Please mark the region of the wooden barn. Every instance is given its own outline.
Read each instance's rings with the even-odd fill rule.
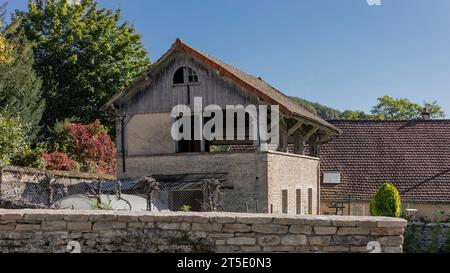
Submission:
[[[178,38],[168,51],[131,85],[111,99],[106,105],[117,114],[118,177],[123,180],[140,178],[145,176],[160,177],[164,183],[172,183],[178,187],[164,193],[166,202],[163,207],[168,210],[179,210],[180,205],[188,205],[199,210],[194,201],[202,196],[199,187],[201,179],[216,178],[223,181],[221,199],[224,210],[240,212],[263,212],[301,214],[318,214],[320,198],[320,162],[318,155],[320,145],[328,142],[340,134],[340,130],[297,104],[260,78],[245,73],[184,43]],[[175,120],[171,113],[175,105],[193,106],[195,98],[202,98],[202,108],[208,105],[217,105],[225,109],[227,105],[266,105],[270,107],[277,105],[280,111],[279,122],[279,139],[276,146],[271,146],[260,138],[248,139],[249,123],[245,123],[245,134],[243,138],[236,134],[232,140],[174,140],[171,134],[172,125]],[[251,148],[238,151],[226,149],[231,145],[239,145]],[[289,154],[288,145],[293,145],[294,151]],[[308,156],[303,155],[306,147]],[[183,196],[182,202],[177,196]]]

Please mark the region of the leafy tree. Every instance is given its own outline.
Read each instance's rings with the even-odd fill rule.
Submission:
[[[1,33],[0,34],[0,64],[7,64],[11,62],[12,54],[12,45],[8,43]],[[0,20],[0,29],[2,24]]]
[[[339,119],[342,113],[338,110],[316,103],[296,97],[291,97],[293,100],[311,112],[318,115],[324,119],[329,120]]]
[[[406,120],[419,119],[425,107],[427,108],[430,114],[432,119],[440,118],[444,118],[445,114],[440,106],[435,101],[431,103],[425,101],[423,107],[420,104],[414,103],[405,98],[393,98],[388,96],[384,96],[377,99],[378,103],[372,109],[370,113],[366,113],[362,111],[358,111],[346,110],[340,115],[340,119],[347,120]]]
[[[21,121],[26,127],[28,141],[34,140],[40,129],[39,125],[45,106],[45,102],[42,96],[41,86],[42,82],[33,69],[33,55],[30,43],[19,34],[19,36],[12,36],[8,38],[8,42],[14,45],[12,52],[10,61],[6,62],[0,63],[0,108],[8,107],[8,116],[19,116]]]
[[[311,102],[297,97],[290,97],[296,102],[304,107],[311,112],[318,115],[327,120],[341,119],[344,120],[407,120],[420,118],[424,107],[426,107],[430,113],[432,118],[444,118],[445,114],[440,106],[435,101],[431,103],[425,102],[423,106],[412,102],[407,99],[401,98],[398,99],[387,96],[378,98],[378,104],[372,108],[372,112],[368,113],[360,111],[347,110],[343,112],[320,104]]]
[[[365,120],[370,119],[370,115],[369,115],[362,111],[358,111],[346,110],[341,114],[340,118],[346,120]]]
[[[370,212],[372,216],[383,216],[396,217],[400,217],[401,213],[401,200],[400,195],[397,189],[393,184],[389,183],[385,183],[372,198],[370,205]]]
[[[442,109],[437,103],[437,101],[433,101],[432,103],[428,102],[425,102],[424,105],[428,110],[431,115],[431,118],[445,118],[446,116],[445,112]]]
[[[394,120],[408,120],[420,118],[424,107],[427,107],[430,113],[432,118],[441,118],[445,117],[445,114],[435,100],[433,103],[425,102],[423,107],[420,104],[414,103],[409,100],[405,98],[400,98],[396,99],[388,96],[384,96],[379,98],[378,99],[378,104],[372,108],[371,114],[381,117],[379,119]]]
[[[67,0],[29,0],[28,11],[16,12],[14,21],[20,25],[19,29],[23,29],[28,39],[34,43],[35,70],[40,74],[43,80],[42,90],[47,103],[43,121],[50,129],[59,120],[63,120],[68,117],[83,123],[87,123],[102,117],[112,123],[111,117],[107,118],[101,109],[108,99],[126,86],[144,70],[150,63],[145,49],[141,41],[141,36],[137,34],[135,28],[127,23],[120,23],[121,17],[120,10],[115,12],[109,9],[99,8],[94,0],[84,0],[78,5],[69,4]]]
[[[0,64],[4,63],[8,63],[11,61],[12,57],[12,50],[13,48],[11,44],[7,42],[5,38],[1,32],[0,33]],[[5,10],[6,3],[0,6],[0,30],[2,29],[4,16],[6,13],[6,8]]]

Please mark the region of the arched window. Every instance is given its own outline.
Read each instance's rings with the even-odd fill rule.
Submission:
[[[173,79],[173,84],[189,84],[198,83],[198,77],[196,72],[192,69],[188,67],[180,67],[175,73]]]

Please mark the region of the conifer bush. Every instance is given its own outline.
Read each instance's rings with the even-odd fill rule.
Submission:
[[[378,192],[374,194],[370,203],[370,212],[372,216],[400,217],[401,213],[401,200],[400,195],[396,187],[391,183],[385,183],[378,191]]]

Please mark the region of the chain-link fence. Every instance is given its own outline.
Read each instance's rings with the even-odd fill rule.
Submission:
[[[195,174],[154,176],[135,180],[123,181],[111,180],[94,177],[47,172],[31,169],[12,167],[0,168],[0,208],[39,208],[92,210],[90,209],[109,210],[155,211],[239,211],[243,212],[247,206],[249,212],[253,212],[252,205],[241,204],[239,210],[235,210],[237,200],[232,199],[233,195],[224,193],[221,189],[226,174]]]

